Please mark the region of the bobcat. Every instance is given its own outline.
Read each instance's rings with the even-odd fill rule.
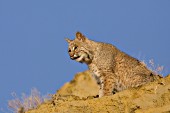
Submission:
[[[84,36],[82,33],[78,32],[76,33],[76,37],[73,41],[67,38],[65,39],[68,43],[69,44],[68,51],[69,55],[72,60],[76,60],[78,62],[85,63],[87,64],[90,71],[95,78],[97,82],[100,87],[99,93],[99,97],[112,95],[113,94],[131,87],[137,87],[146,83],[151,82],[158,78],[159,76],[152,73],[143,63],[121,51],[114,46],[110,44],[99,42],[93,41]]]

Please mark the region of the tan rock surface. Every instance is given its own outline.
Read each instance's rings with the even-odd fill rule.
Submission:
[[[31,110],[25,113],[170,113],[170,75],[165,78],[159,80],[145,85],[137,88],[132,88],[115,94],[115,95],[103,97],[101,98],[94,98],[98,91],[98,87],[95,82],[90,75],[88,71],[77,74],[75,77],[71,82],[67,83],[53,96],[52,100],[49,101],[39,106],[37,109]]]
[[[57,92],[57,94],[64,95],[73,95],[81,97],[93,96],[98,94],[99,87],[97,86],[96,81],[92,77],[89,72],[90,71],[86,71],[84,72],[83,72],[76,74],[73,80],[69,82],[64,84],[65,85],[61,87]]]

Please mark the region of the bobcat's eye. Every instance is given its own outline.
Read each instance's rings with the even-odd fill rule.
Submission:
[[[76,45],[74,49],[77,49],[77,47]]]
[[[71,49],[69,49],[68,52],[71,52]]]
[[[74,46],[73,49],[73,51],[77,49],[77,46]]]

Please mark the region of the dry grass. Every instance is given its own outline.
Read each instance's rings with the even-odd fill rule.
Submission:
[[[164,66],[158,65],[160,64],[157,65],[155,64],[153,59],[149,60],[149,63],[147,63],[144,61],[141,62],[148,67],[153,73],[159,75],[163,75]]]
[[[22,98],[18,98],[16,94],[17,93],[12,93],[12,95],[14,98],[13,100],[9,100],[8,102],[8,106],[12,112],[17,113],[25,113],[23,112],[30,110],[28,109],[33,109],[37,107],[39,105],[47,100],[49,100],[49,96],[44,97],[44,96],[41,95],[39,91],[35,88],[34,87],[31,91],[31,93],[28,97],[27,95],[23,93],[21,97]]]

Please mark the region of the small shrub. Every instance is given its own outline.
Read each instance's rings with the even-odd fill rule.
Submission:
[[[159,65],[160,64],[157,65],[155,64],[153,59],[149,60],[149,63],[147,63],[144,61],[141,62],[148,67],[154,74],[162,75],[164,73],[162,73],[164,69],[164,67]]]
[[[17,113],[25,113],[23,112],[30,110],[28,109],[33,109],[37,107],[39,105],[47,100],[49,100],[49,96],[44,97],[44,96],[41,95],[39,91],[35,88],[34,87],[31,91],[31,93],[28,97],[24,92],[21,97],[22,98],[17,98],[19,97],[15,94],[17,93],[12,93],[12,95],[14,98],[13,100],[9,100],[8,102],[8,106],[12,112]]]

